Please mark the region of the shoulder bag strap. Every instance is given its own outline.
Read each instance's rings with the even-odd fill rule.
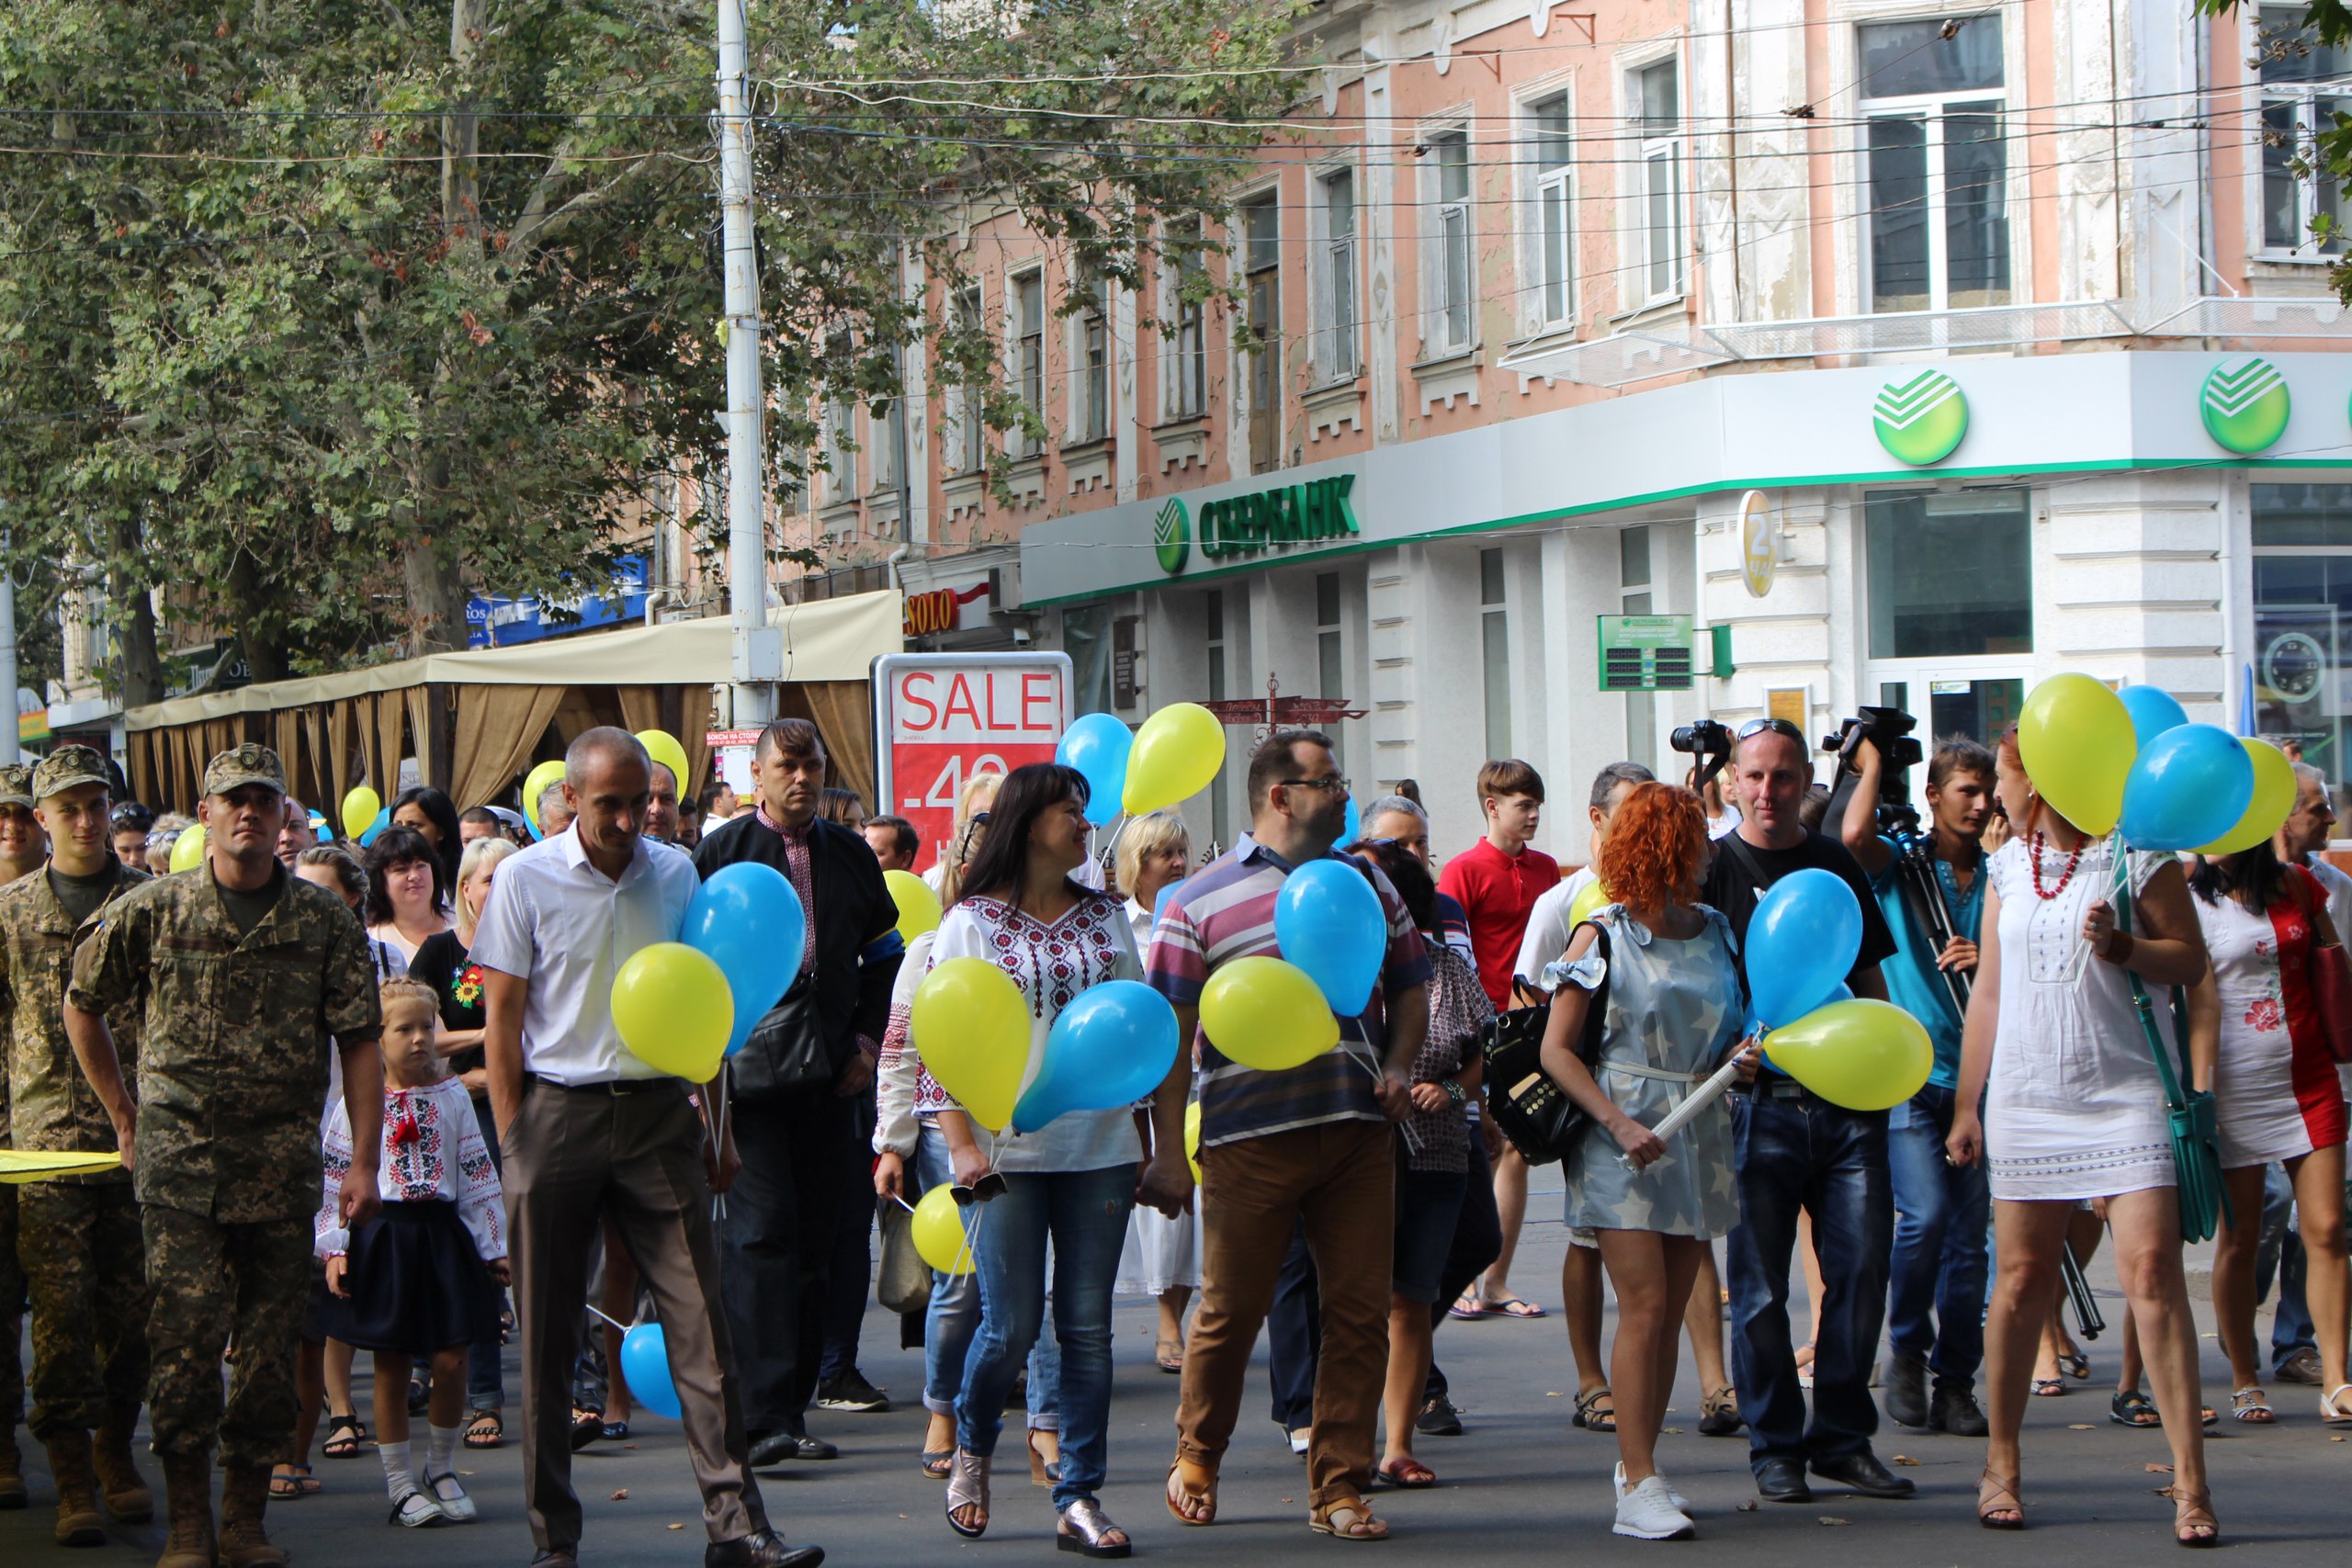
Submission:
[[[2159,1075],[2167,1109],[2177,1113],[2188,1104],[2178,1077],[2155,1022],[2154,1005],[2140,976],[2128,967],[2123,967],[2139,1021]],[[2114,897],[2118,931],[2131,935],[2132,895],[2128,852],[2118,849],[2118,879]],[[2094,963],[2106,962],[2094,953],[2088,960]]]

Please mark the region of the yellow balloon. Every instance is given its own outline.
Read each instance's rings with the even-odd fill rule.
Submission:
[[[1198,1015],[1207,1041],[1228,1058],[1257,1070],[1280,1071],[1295,1067],[1331,1049],[1339,1042],[1339,1024],[1321,991],[1303,971],[1282,959],[1261,955],[1239,959],[1219,968],[1210,977],[1201,996]]]
[[[915,1204],[910,1221],[910,1234],[919,1256],[936,1271],[950,1275],[970,1274],[974,1266],[973,1253],[961,1209],[954,1201],[950,1188],[944,1183],[929,1188]]]
[[[2131,715],[2114,691],[2087,674],[2069,672],[2045,678],[2029,694],[2019,716],[2018,753],[2038,794],[2076,828],[2097,838],[2111,831],[2120,818],[2125,781],[2139,747]]]
[[[1201,1134],[1201,1105],[1195,1100],[1188,1105],[1184,1119],[1184,1142],[1188,1164],[1196,1185],[1202,1181],[1202,1172],[1198,1158]]]
[[[920,876],[901,869],[884,872],[884,879],[899,913],[896,927],[902,942],[910,943],[919,935],[937,929],[943,913],[938,897]]]
[[[550,784],[560,782],[564,777],[565,764],[560,760],[552,760],[537,764],[526,778],[523,793],[523,810],[531,826],[541,833],[545,831],[538,816],[538,798]]]
[[[1908,1100],[1926,1083],[1933,1064],[1933,1047],[1924,1026],[1904,1010],[1887,1002],[1859,998],[1831,1003],[1767,1034],[1763,1044],[1772,1065],[1823,1099],[1851,1111],[1867,1111],[1889,1109]]]
[[[629,1053],[662,1073],[694,1082],[706,1082],[717,1075],[733,1028],[733,998],[726,976],[715,959],[683,942],[658,942],[639,950],[622,964],[612,987],[611,1009],[616,1028]]]
[[[2300,790],[2291,762],[2274,743],[2260,739],[2240,738],[2254,766],[2255,785],[2250,803],[2236,825],[2221,838],[2193,852],[2206,857],[2237,853],[2273,835],[2294,807]]]
[[[1569,911],[1569,923],[1571,930],[1613,901],[1604,887],[1596,880],[1577,894],[1572,901]]]
[[[636,733],[636,739],[645,747],[651,761],[664,764],[672,773],[676,789],[682,795],[689,788],[691,776],[686,754],[680,742],[664,730],[650,729]]]
[[[959,956],[938,963],[918,987],[910,1010],[909,1030],[927,1071],[975,1122],[994,1133],[1010,1123],[1026,1070],[1031,1041],[1031,1015],[1018,987],[1001,969],[983,959]]]
[[[342,802],[340,815],[346,837],[356,840],[371,826],[383,807],[383,803],[377,790],[367,785],[359,785],[349,791]]]
[[[175,840],[169,857],[169,870],[175,873],[192,870],[203,860],[206,834],[204,827],[199,824],[186,828]]]
[[[1182,801],[1204,789],[1217,775],[1225,761],[1226,739],[1222,724],[1206,709],[1193,703],[1179,703],[1159,709],[1139,727],[1129,752],[1122,805],[1129,815],[1139,815]]]

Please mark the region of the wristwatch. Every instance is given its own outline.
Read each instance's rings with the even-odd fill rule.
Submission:
[[[1460,1082],[1453,1078],[1448,1078],[1442,1081],[1452,1105],[1458,1107],[1464,1104],[1465,1100],[1465,1093]]]

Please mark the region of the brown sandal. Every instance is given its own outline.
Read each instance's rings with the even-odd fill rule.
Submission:
[[[1987,1467],[1981,1475],[1977,1501],[1977,1516],[1982,1528],[1998,1530],[2022,1530],[2025,1522],[2017,1477],[2000,1477]],[[1996,1514],[2014,1516],[2009,1517],[1996,1517]]]
[[[1316,1532],[1349,1542],[1369,1542],[1388,1540],[1388,1527],[1385,1521],[1377,1517],[1362,1497],[1342,1497],[1324,1508],[1310,1511],[1309,1527]]]
[[[2190,1491],[2177,1485],[2166,1489],[2176,1503],[2175,1537],[2178,1546],[2194,1549],[2211,1548],[2219,1542],[2219,1522],[2211,1510],[2210,1492]]]
[[[1180,1458],[1170,1466],[1164,1496],[1170,1513],[1182,1525],[1204,1528],[1215,1523],[1217,1506],[1217,1480],[1215,1471]]]

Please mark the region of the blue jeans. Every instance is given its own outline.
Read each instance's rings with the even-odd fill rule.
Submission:
[[[1943,1152],[1956,1101],[1955,1090],[1930,1084],[1888,1115],[1888,1156],[1895,1219],[1888,1301],[1889,1341],[1896,1355],[1926,1358],[1937,1385],[1971,1388],[1983,1359],[1983,1308],[1988,1275],[1989,1188],[1982,1161],[1962,1168],[1950,1165]]]
[[[924,1408],[932,1414],[952,1416],[963,1383],[968,1349],[980,1321],[980,1294],[976,1273],[948,1275],[933,1270],[933,1286],[926,1313]],[[1059,1348],[1053,1337],[1044,1336],[1030,1354],[1027,1393],[1028,1427],[1057,1432],[1060,1426],[1058,1389],[1060,1367]],[[945,1137],[928,1124],[922,1131],[913,1168],[918,1193],[953,1179]]]
[[[2272,1338],[2273,1373],[2302,1348],[2316,1348],[2316,1333],[2304,1296],[2305,1256],[2296,1226],[2296,1201],[2293,1186],[2282,1165],[2273,1163],[2266,1171],[2262,1218],[2257,1247],[2255,1285],[2257,1303],[2267,1296],[2275,1275],[2278,1290]]]
[[[981,1208],[972,1228],[981,1304],[979,1326],[966,1359],[963,1386],[956,1403],[957,1441],[964,1451],[991,1456],[1001,1432],[1002,1408],[1018,1370],[1038,1339],[1046,1305],[1048,1239],[1053,1247],[1054,1337],[1060,1345],[1061,1472],[1052,1495],[1057,1510],[1095,1495],[1104,1479],[1111,1383],[1112,1300],[1138,1169],[1133,1163],[1088,1171],[1008,1173],[1005,1192]]]
[[[1731,1098],[1742,1219],[1728,1242],[1734,1369],[1741,1411],[1750,1424],[1752,1469],[1770,1460],[1826,1461],[1867,1451],[1879,1417],[1868,1384],[1885,1308],[1893,1224],[1886,1114],[1848,1111],[1804,1093],[1777,1087],[1770,1097],[1740,1092]],[[1799,1212],[1809,1213],[1825,1285],[1817,1305],[1811,1426],[1794,1360],[1786,1309]]]

